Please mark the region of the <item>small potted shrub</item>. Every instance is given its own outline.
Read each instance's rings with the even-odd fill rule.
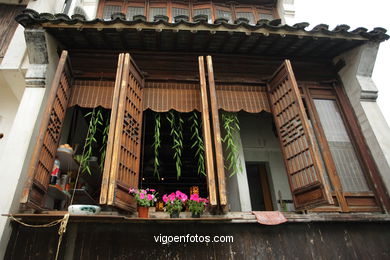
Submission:
[[[149,207],[152,207],[157,200],[156,196],[157,196],[156,190],[152,189],[137,189],[131,188],[129,191],[130,194],[134,196],[137,202],[137,206],[138,216],[140,218],[149,218]]]
[[[163,197],[162,198],[165,204],[165,211],[169,213],[171,218],[179,218],[179,215],[182,209],[188,198],[188,196],[180,191],[176,191],[176,193],[172,193],[168,195],[167,194],[163,195]]]
[[[187,202],[188,208],[191,213],[193,218],[200,218],[200,215],[202,215],[208,202],[208,200],[204,198],[199,197],[199,195],[197,194],[192,194]]]

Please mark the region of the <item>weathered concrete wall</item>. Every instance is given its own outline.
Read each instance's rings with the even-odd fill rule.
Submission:
[[[59,259],[175,259],[317,259],[374,259],[378,260],[390,258],[390,249],[389,245],[390,237],[390,223],[386,222],[379,223],[339,222],[314,222],[312,223],[287,223],[276,226],[266,226],[258,224],[241,224],[167,223],[146,223],[142,224],[108,223],[70,223],[62,244]],[[54,259],[58,240],[57,227],[48,229],[36,229],[28,228],[17,225],[12,235],[6,255],[6,259]],[[230,243],[172,243],[165,245],[154,242],[154,236],[167,235],[219,236],[224,235],[233,236],[234,241]]]
[[[340,70],[339,74],[343,83],[345,90],[360,124],[364,136],[368,146],[378,167],[383,180],[384,180],[388,193],[390,193],[390,129],[385,119],[376,102],[378,91],[371,77],[374,66],[379,44],[371,42],[348,52],[334,59],[335,63],[342,58],[346,62],[346,66]]]

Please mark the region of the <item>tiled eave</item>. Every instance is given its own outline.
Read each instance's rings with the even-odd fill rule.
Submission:
[[[15,19],[26,28],[44,28],[57,39],[61,44],[70,49],[127,50],[160,51],[177,51],[248,54],[267,56],[316,58],[332,58],[343,52],[370,41],[380,42],[389,38],[384,28],[376,28],[369,32],[364,28],[360,28],[350,31],[348,25],[341,25],[331,30],[324,24],[318,25],[309,31],[304,29],[310,24],[306,23],[299,23],[292,26],[280,24],[280,20],[259,20],[256,26],[245,23],[231,24],[223,22],[216,24],[210,24],[205,21],[193,22],[182,21],[174,23],[169,23],[161,20],[154,22],[147,22],[142,20],[128,21],[120,14],[112,20],[106,20],[96,19],[87,21],[81,15],[70,18],[63,14],[52,15],[48,14],[39,14],[31,10],[26,10]]]

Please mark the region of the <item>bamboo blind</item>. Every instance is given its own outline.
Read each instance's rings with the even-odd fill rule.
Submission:
[[[181,112],[189,112],[195,110],[201,111],[200,92],[200,88],[198,83],[167,82],[147,82],[144,90],[143,101],[143,106],[144,110],[150,109],[156,112],[166,112],[172,109]]]
[[[248,86],[236,84],[237,85],[224,85],[220,84],[216,86],[218,108],[230,112],[237,112],[241,110],[251,113],[258,113],[264,111],[271,112],[268,101],[267,96],[266,88],[257,86]]]
[[[112,103],[114,85],[114,81],[86,81],[84,80],[82,81],[79,80],[74,82],[74,87],[72,88],[71,99],[69,103],[69,107],[77,105],[82,107],[91,108],[101,106],[108,109],[111,109]]]

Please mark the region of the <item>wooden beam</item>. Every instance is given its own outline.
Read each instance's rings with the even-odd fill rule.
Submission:
[[[206,84],[205,67],[203,55],[198,57],[199,66],[200,88],[201,93],[202,109],[202,123],[204,140],[205,146],[206,164],[207,178],[209,193],[209,199],[210,205],[215,206],[217,205],[217,199],[214,169],[213,153],[212,144],[211,132],[209,111],[207,89]]]
[[[105,160],[103,173],[100,196],[100,204],[107,204],[108,189],[110,177],[111,165],[112,158],[113,152],[113,146],[115,138],[115,127],[117,123],[118,104],[121,84],[122,80],[123,62],[124,58],[124,54],[120,54],[118,58],[117,70],[116,75],[111,112],[110,119],[110,125],[107,143],[106,155]]]
[[[222,146],[221,137],[219,117],[217,102],[217,98],[215,86],[212,58],[211,56],[207,56],[208,79],[209,87],[210,98],[212,121],[212,125],[214,137],[214,141],[215,155],[217,171],[218,181],[219,194],[220,206],[227,206],[227,199],[225,179],[224,162]]]

